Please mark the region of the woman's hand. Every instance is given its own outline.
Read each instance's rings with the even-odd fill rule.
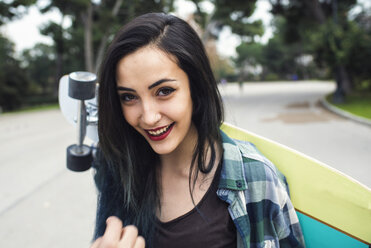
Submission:
[[[145,248],[145,242],[144,238],[138,235],[138,229],[134,226],[129,226],[123,227],[121,220],[117,217],[111,216],[106,220],[107,226],[104,235],[96,240],[92,245],[91,248]]]

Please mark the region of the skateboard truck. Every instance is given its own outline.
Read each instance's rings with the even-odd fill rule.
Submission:
[[[90,168],[93,161],[92,147],[83,144],[85,138],[87,125],[89,121],[88,116],[87,108],[84,101],[94,98],[95,94],[96,86],[96,80],[97,78],[95,74],[88,72],[78,71],[80,72],[74,72],[69,74],[69,86],[68,95],[72,98],[78,100],[77,119],[77,144],[74,144],[67,147],[67,168],[73,171],[79,172],[88,170]]]

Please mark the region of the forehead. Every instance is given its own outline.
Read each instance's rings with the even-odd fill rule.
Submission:
[[[117,81],[117,85],[137,85],[138,83],[143,84],[150,84],[160,79],[165,78],[172,78],[176,79],[179,77],[184,76],[184,71],[180,69],[176,63],[174,58],[157,48],[149,46],[138,49],[138,50],[130,54],[121,59],[117,65],[116,75]]]

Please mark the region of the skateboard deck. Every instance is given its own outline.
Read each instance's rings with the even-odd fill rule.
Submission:
[[[316,160],[285,146],[229,124],[224,123],[222,128],[230,137],[251,142],[270,160],[274,163],[279,170],[285,175],[289,185],[291,200],[297,212],[304,236],[307,248],[333,248],[337,247],[348,248],[366,248],[370,247],[371,239],[371,190],[348,176]]]

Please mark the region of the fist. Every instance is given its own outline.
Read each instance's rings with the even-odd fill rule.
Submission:
[[[112,216],[107,219],[106,224],[107,224],[105,232],[103,236],[99,238],[92,244],[91,248],[145,248],[145,242],[144,238],[138,235],[138,229],[134,226],[129,226],[123,227],[122,221],[116,217]]]

